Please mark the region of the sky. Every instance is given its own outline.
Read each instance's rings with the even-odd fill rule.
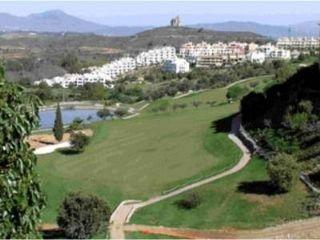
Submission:
[[[320,20],[320,1],[309,2],[305,1],[286,2],[270,1],[214,1],[210,2],[190,1],[111,1],[44,1],[37,0],[32,2],[28,1],[0,1],[0,12],[4,12],[20,16],[25,16],[33,13],[37,13],[55,9],[61,10],[69,14],[91,21],[112,26],[156,26],[167,25],[171,17],[176,15],[180,15],[183,24],[209,23],[229,21],[253,21],[266,24],[285,25],[314,20]]]

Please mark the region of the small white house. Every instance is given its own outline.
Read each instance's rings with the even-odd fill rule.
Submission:
[[[163,71],[175,73],[185,73],[190,71],[190,66],[188,62],[184,59],[180,58],[176,58],[172,60],[168,60],[164,62],[163,67]]]

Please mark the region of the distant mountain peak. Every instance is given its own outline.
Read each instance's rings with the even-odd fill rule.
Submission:
[[[69,15],[64,12],[64,11],[57,9],[53,9],[55,10],[51,10],[40,13],[32,14],[31,14],[27,17],[56,17],[67,16]]]

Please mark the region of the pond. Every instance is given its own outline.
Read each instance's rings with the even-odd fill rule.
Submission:
[[[97,110],[91,109],[73,109],[75,110],[67,109],[63,109],[62,111],[61,109],[63,123],[64,125],[68,125],[76,118],[80,118],[86,122],[87,123],[93,122],[101,120],[97,115]],[[40,129],[46,129],[53,128],[55,117],[55,110],[46,110],[44,111],[40,111],[39,115],[40,117]]]

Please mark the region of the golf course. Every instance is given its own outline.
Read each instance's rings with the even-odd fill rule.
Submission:
[[[55,222],[59,205],[67,193],[71,191],[80,191],[93,193],[107,200],[114,209],[124,199],[145,199],[184,184],[221,172],[235,165],[241,156],[241,152],[228,138],[226,133],[217,133],[211,125],[214,121],[234,113],[238,110],[238,103],[227,104],[225,96],[227,90],[222,88],[191,95],[180,99],[166,99],[155,102],[148,107],[136,118],[125,120],[104,121],[92,124],[94,134],[88,147],[84,153],[78,154],[66,154],[58,151],[52,154],[40,156],[38,160],[38,170],[47,199],[47,205],[44,211],[43,222]],[[164,101],[168,108],[164,111],[155,111]],[[186,104],[185,108],[173,109],[172,106],[174,104]],[[202,102],[198,107],[192,106],[194,101]],[[205,103],[215,101],[214,107]]]

